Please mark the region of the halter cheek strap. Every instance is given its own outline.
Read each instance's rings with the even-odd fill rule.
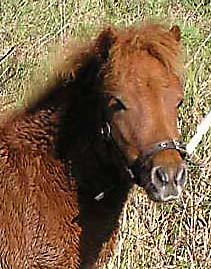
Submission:
[[[116,142],[112,134],[112,132],[110,124],[109,124],[107,120],[103,125],[101,129],[100,135],[104,138],[103,139],[108,145],[113,147],[117,151],[119,155],[121,160],[123,161],[125,170],[129,175],[132,180],[140,185],[142,184],[138,181],[138,176],[137,176],[140,172],[141,170],[145,168],[147,162],[155,155],[161,151],[172,149],[176,150],[180,153],[183,158],[186,151],[186,147],[184,143],[177,140],[168,140],[153,144],[152,147],[134,161],[134,163],[129,167],[127,163],[127,161],[122,151],[119,146]],[[108,189],[103,191],[94,197],[94,199],[98,202],[104,198],[105,193],[109,191],[111,189]]]
[[[171,149],[176,150],[178,151],[183,158],[186,153],[186,144],[178,140],[172,139],[159,142],[154,144],[146,151],[138,157],[130,167],[127,164],[127,162],[123,153],[119,147],[112,134],[111,125],[107,122],[105,122],[105,123],[101,129],[101,134],[106,142],[113,145],[115,147],[119,154],[121,159],[123,159],[126,164],[125,167],[129,174],[131,178],[136,178],[136,175],[138,171],[142,170],[151,159],[158,153],[162,151]]]

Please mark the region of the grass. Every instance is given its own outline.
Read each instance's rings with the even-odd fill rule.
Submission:
[[[41,1],[19,0],[2,0],[0,4],[0,56],[5,55],[5,59],[0,62],[0,113],[9,108],[22,105],[26,94],[25,81],[30,78],[36,66],[40,65],[40,59],[48,55],[48,47],[53,43],[65,41],[68,34],[80,39],[84,36],[94,34],[98,28],[105,24],[128,26],[150,17],[163,19],[179,25],[182,29],[184,46],[186,55],[185,94],[184,104],[181,109],[179,123],[184,141],[188,141],[195,131],[197,125],[211,107],[211,6],[209,1],[175,0],[168,1],[162,0],[134,1],[124,0],[120,1],[110,0],[99,1],[93,0],[51,0]],[[211,131],[210,129],[195,153],[194,159],[204,163],[204,167],[190,166],[188,180],[184,194],[180,200],[170,204],[156,204],[148,200],[144,192],[139,188],[135,187],[123,211],[119,236],[119,241],[115,255],[110,260],[106,267],[100,269],[136,269],[140,268],[159,269],[181,268],[188,269],[198,268],[205,269],[211,268]]]

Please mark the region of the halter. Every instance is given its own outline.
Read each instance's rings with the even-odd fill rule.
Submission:
[[[157,154],[162,151],[171,149],[176,150],[178,151],[183,158],[186,153],[186,147],[185,143],[178,140],[172,139],[159,142],[152,145],[149,149],[139,156],[137,158],[131,166],[128,166],[127,163],[126,159],[123,153],[113,137],[111,128],[110,124],[106,121],[101,129],[101,134],[106,142],[110,144],[114,147],[115,147],[121,157],[121,159],[123,159],[125,164],[125,168],[129,174],[132,179],[135,179],[136,177],[137,172],[143,169],[149,161],[150,160]]]

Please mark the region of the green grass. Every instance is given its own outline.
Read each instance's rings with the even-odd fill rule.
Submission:
[[[168,21],[172,24],[176,23],[181,26],[186,57],[185,92],[185,100],[180,112],[180,125],[183,138],[187,142],[195,131],[197,125],[211,107],[211,5],[209,1],[175,1],[155,0],[141,1],[135,0],[131,1],[127,0],[118,1],[112,0],[99,1],[93,0],[74,1],[66,0],[27,1],[21,0],[1,0],[0,5],[0,56],[5,55],[8,50],[14,46],[14,50],[0,63],[0,97],[1,102],[0,113],[12,107],[22,105],[26,94],[25,81],[31,78],[34,68],[40,64],[40,59],[48,55],[49,46],[57,42],[64,42],[67,36],[71,35],[79,39],[88,35],[94,36],[97,30],[107,24],[126,26],[137,23],[146,18],[161,18]],[[196,268],[207,269],[211,268],[211,129],[195,152],[195,158],[206,165],[204,167],[190,166],[188,181],[183,196],[179,201],[169,204],[156,204],[148,200],[144,191],[137,187],[131,192],[130,197],[123,211],[119,236],[119,242],[114,256],[104,268],[127,269],[149,268],[153,269],[178,268],[191,269]]]

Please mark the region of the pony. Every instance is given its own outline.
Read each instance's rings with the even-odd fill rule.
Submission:
[[[161,24],[147,23],[140,26],[135,26],[124,29],[117,29],[111,26],[103,29],[95,39],[65,50],[63,54],[59,54],[59,61],[54,65],[52,74],[46,84],[41,84],[42,91],[29,105],[15,111],[1,122],[0,131],[0,268],[26,269],[49,268],[91,269],[105,264],[114,250],[119,226],[119,218],[131,187],[136,184],[144,188],[150,199],[160,202],[178,199],[185,183],[186,169],[177,123],[178,108],[183,99],[183,72],[181,34],[178,26],[173,26],[170,30]]]

